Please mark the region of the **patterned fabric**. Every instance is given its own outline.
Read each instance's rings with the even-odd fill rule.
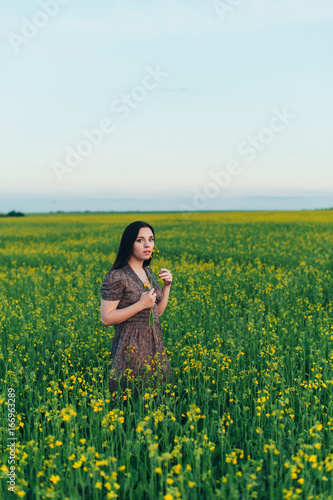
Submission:
[[[121,323],[114,325],[115,333],[111,349],[111,370],[109,382],[109,387],[111,394],[117,390],[119,386],[123,389],[127,387],[132,390],[132,395],[137,396],[148,386],[156,387],[156,382],[173,383],[173,374],[170,363],[165,354],[161,328],[159,320],[157,305],[163,297],[163,292],[155,276],[149,267],[143,267],[150,281],[153,274],[153,284],[156,294],[156,301],[153,308],[153,313],[157,340],[155,334],[153,324],[149,325],[149,315],[150,309],[143,310]],[[128,263],[122,268],[109,271],[105,276],[100,289],[102,299],[111,301],[120,300],[117,309],[128,307],[139,300],[142,293],[148,291],[139,277]]]

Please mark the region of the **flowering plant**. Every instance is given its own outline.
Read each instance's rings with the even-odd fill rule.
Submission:
[[[153,326],[154,332],[155,334],[156,340],[158,340],[156,330],[153,313],[153,307],[150,308],[149,319],[149,326],[150,326],[152,322]],[[153,273],[151,269],[151,279],[149,283],[150,284],[145,284],[143,285],[149,289],[153,288],[152,287],[153,281]],[[155,254],[155,260],[158,256],[159,250],[158,250],[155,245],[152,251],[152,258]]]

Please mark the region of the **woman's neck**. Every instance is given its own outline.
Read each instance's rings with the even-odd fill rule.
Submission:
[[[142,271],[143,267],[143,260],[137,259],[132,256],[128,261],[128,264],[135,270],[140,271],[138,272]]]

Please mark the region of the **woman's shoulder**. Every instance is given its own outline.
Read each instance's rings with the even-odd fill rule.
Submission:
[[[119,280],[123,279],[124,273],[124,272],[123,268],[118,268],[114,269],[110,269],[106,274],[105,273],[104,280]]]
[[[114,300],[120,300],[122,296],[124,289],[126,288],[122,270],[121,269],[111,269],[105,276],[100,287],[101,296],[103,300],[113,301]]]

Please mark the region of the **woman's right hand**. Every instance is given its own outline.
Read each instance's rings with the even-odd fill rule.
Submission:
[[[142,307],[142,309],[145,309],[153,307],[155,303],[156,299],[156,293],[153,287],[151,290],[142,293],[138,302],[139,302]]]

